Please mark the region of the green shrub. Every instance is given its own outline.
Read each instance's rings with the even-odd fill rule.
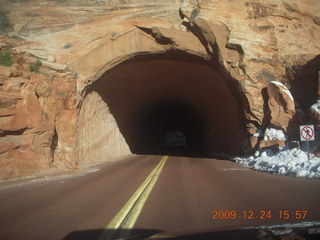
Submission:
[[[67,49],[73,46],[71,43],[67,43],[62,47],[65,49]]]
[[[39,68],[42,64],[40,60],[37,59],[34,63],[29,64],[29,71],[32,72],[39,73]]]
[[[8,32],[8,31],[13,29],[13,27],[9,20],[7,16],[7,12],[2,10],[0,12],[0,34],[1,32],[5,33]]]
[[[1,51],[0,49],[0,65],[5,66],[11,66],[14,62],[12,58],[11,54],[9,50]]]

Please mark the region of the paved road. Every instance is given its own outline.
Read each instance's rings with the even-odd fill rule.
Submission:
[[[272,175],[249,170],[229,161],[174,157],[169,157],[165,163],[163,169],[142,210],[134,226],[135,232],[155,231],[160,230],[173,237],[176,233],[193,232],[203,232],[209,230],[239,227],[261,224],[265,225],[273,223],[305,221],[320,221],[320,181],[316,180]],[[161,160],[163,156],[136,156],[122,161],[106,165],[98,171],[78,175],[70,177],[64,177],[0,189],[0,239],[4,240],[19,239],[29,240],[46,239],[79,239],[97,239],[105,227],[117,214]],[[214,211],[223,211],[218,219],[214,219]],[[225,219],[229,213],[236,214],[235,219]],[[300,220],[295,217],[302,217],[306,213],[305,219]],[[288,216],[289,213],[289,219],[280,219]],[[265,219],[256,219],[261,217]]]

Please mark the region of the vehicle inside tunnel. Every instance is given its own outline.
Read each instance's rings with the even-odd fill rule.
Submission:
[[[83,101],[79,115],[79,139],[78,150],[90,158],[97,157],[97,153],[101,152],[101,155],[114,155],[114,151],[121,151],[127,146],[131,153],[140,154],[147,154],[195,156],[201,156],[205,157],[212,156],[216,153],[241,154],[246,140],[245,125],[243,114],[244,110],[240,96],[230,83],[230,79],[226,79],[215,67],[199,57],[191,56],[187,54],[175,56],[163,54],[135,57],[120,64],[109,70],[92,84],[88,89]]]

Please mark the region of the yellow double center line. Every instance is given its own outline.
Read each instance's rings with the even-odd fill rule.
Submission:
[[[159,177],[164,165],[169,157],[165,155],[160,162],[153,170],[142,184],[118,213],[105,228],[106,230],[99,235],[98,240],[105,240],[121,238],[127,238],[130,234],[130,229],[132,229],[137,220],[137,219],[141,212],[144,205],[156,182]]]

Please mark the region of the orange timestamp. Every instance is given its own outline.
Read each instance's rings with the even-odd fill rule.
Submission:
[[[229,219],[234,220],[234,219],[261,220],[268,220],[273,218],[282,219],[305,219],[307,215],[307,210],[280,210],[276,211],[268,210],[261,210],[257,211],[249,210],[240,211],[230,210],[216,210],[212,211],[212,219],[215,220]]]

